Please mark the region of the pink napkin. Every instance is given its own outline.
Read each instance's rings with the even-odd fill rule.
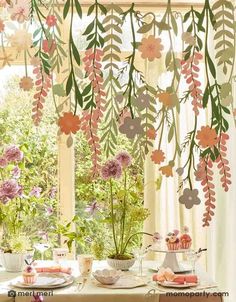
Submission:
[[[53,273],[59,273],[59,272],[63,273],[70,274],[72,273],[72,269],[69,267],[52,266],[50,267],[37,267],[35,268],[38,273],[42,272]]]
[[[157,281],[161,282],[168,281],[174,282],[180,284],[193,283],[197,283],[198,281],[198,277],[195,275],[180,275],[174,274],[174,272],[169,268],[163,269],[165,268],[161,268],[158,273],[153,275],[153,281]]]

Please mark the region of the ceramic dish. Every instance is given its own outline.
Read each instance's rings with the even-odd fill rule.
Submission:
[[[94,278],[99,282],[102,284],[109,285],[111,285],[117,282],[122,274],[121,271],[113,270],[104,269],[102,270],[96,270],[93,274]]]

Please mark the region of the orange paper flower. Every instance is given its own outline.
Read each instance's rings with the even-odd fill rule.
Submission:
[[[161,49],[162,51],[164,47],[163,46],[161,43],[161,39],[160,38],[156,38],[152,35],[147,38],[143,38],[139,47],[138,50],[142,53],[141,56],[144,59],[149,59],[147,60],[152,61],[156,58],[160,58],[161,56]]]
[[[25,90],[23,91],[28,91],[32,89],[33,87],[33,82],[32,78],[28,77],[23,77],[20,81],[19,85],[21,89]]]
[[[65,112],[63,116],[59,118],[58,124],[60,128],[61,132],[65,133],[66,134],[74,133],[75,134],[80,128],[80,118],[76,115],[75,115],[71,112]]]
[[[165,166],[161,167],[159,169],[160,172],[161,170],[162,174],[166,176],[167,177],[173,176],[172,168],[174,168],[170,165]]]
[[[154,140],[156,137],[156,132],[154,128],[149,128],[146,133],[147,137],[152,140]]]
[[[159,100],[165,107],[169,107],[171,108],[175,106],[176,105],[174,101],[174,99],[171,94],[167,92],[162,92],[164,93],[161,93],[157,95],[159,99]]]
[[[212,147],[216,145],[218,141],[217,135],[216,131],[208,126],[203,126],[202,125],[201,130],[198,131],[197,134],[196,138],[199,140],[199,143],[203,148]]]
[[[165,160],[164,152],[161,150],[154,150],[152,153],[151,157],[152,161],[156,164],[159,164]]]

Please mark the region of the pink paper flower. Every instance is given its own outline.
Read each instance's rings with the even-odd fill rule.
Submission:
[[[0,199],[4,204],[8,202],[10,200],[14,199],[14,198],[19,196],[20,191],[21,187],[19,185],[16,180],[12,179],[11,180],[7,180],[1,183],[0,188]]]
[[[6,159],[7,158],[1,157],[0,160],[0,168],[5,168],[6,167],[8,163]]]
[[[132,158],[129,153],[125,151],[122,151],[116,155],[115,159],[120,163],[123,168],[125,168],[131,165],[132,161]]]
[[[56,25],[57,19],[54,15],[50,15],[48,16],[47,16],[46,20],[46,24],[50,27],[52,27]]]
[[[11,15],[11,19],[20,23],[24,23],[23,22],[28,20],[29,19],[30,11],[30,1],[28,0],[18,0],[16,4],[14,4],[12,8],[10,10]]]
[[[104,180],[107,180],[112,178],[117,179],[119,179],[121,176],[122,172],[122,168],[120,162],[115,159],[111,160],[108,160],[101,169],[101,175]]]
[[[5,159],[9,162],[18,162],[22,161],[23,157],[23,153],[17,146],[13,145],[8,147],[7,147],[4,154]]]

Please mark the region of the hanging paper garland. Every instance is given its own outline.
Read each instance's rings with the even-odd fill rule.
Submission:
[[[198,191],[194,186],[194,179],[200,182],[204,193],[206,209],[203,218],[203,225],[208,227],[214,213],[216,199],[213,168],[217,167],[222,187],[226,193],[231,183],[231,175],[229,163],[227,159],[227,144],[229,140],[229,119],[233,117],[236,126],[236,113],[232,95],[234,78],[236,29],[233,3],[228,0],[218,0],[211,7],[209,0],[205,0],[202,10],[196,10],[193,6],[183,15],[174,11],[171,1],[167,0],[166,8],[160,21],[153,12],[142,13],[132,4],[125,12],[116,4],[103,5],[96,0],[88,9],[87,15],[92,17],[83,34],[86,41],[86,48],[80,51],[73,35],[76,17],[83,20],[82,8],[78,0],[67,0],[61,10],[58,0],[49,0],[48,2],[19,0],[1,0],[0,5],[5,19],[0,19],[1,52],[0,61],[1,68],[12,65],[18,54],[23,54],[26,74],[20,79],[19,87],[27,92],[34,87],[35,92],[32,104],[33,120],[36,126],[40,125],[44,110],[44,103],[51,88],[58,118],[57,122],[61,132],[68,135],[68,147],[73,143],[72,135],[79,131],[83,132],[91,148],[93,165],[92,172],[94,177],[100,173],[102,149],[108,157],[115,154],[116,150],[118,133],[125,135],[131,142],[135,160],[142,165],[148,155],[155,165],[159,165],[159,171],[163,176],[172,177],[176,173],[183,179],[179,188],[184,190],[178,201],[189,209],[200,203]],[[167,86],[153,85],[137,66],[138,60],[144,60],[149,63],[157,61],[164,57],[166,70],[171,74],[171,81]],[[185,137],[184,142],[180,141],[177,126],[177,122],[181,109],[190,103],[192,108],[193,128]],[[125,33],[129,28],[131,39],[129,43],[131,50],[125,60],[121,59],[122,51],[122,41]],[[207,124],[201,124],[200,116],[203,111],[209,111],[210,117]],[[174,143],[173,152],[166,152],[164,139],[166,130],[168,143]],[[54,83],[53,73],[57,72],[65,78],[62,83]],[[68,30],[62,39],[61,27],[65,21],[69,22]],[[176,40],[182,47],[182,53],[178,55],[173,47]],[[34,80],[28,76],[28,65],[33,65]],[[15,29],[12,34],[5,34],[12,21]],[[180,157],[187,158],[182,167],[176,166]],[[187,89],[183,94],[180,90],[181,81],[185,82]],[[65,97],[65,102],[57,106],[57,97]],[[17,51],[15,55],[9,52],[8,44]],[[163,41],[163,35],[168,40],[169,50]],[[32,24],[35,30],[32,36],[29,29]],[[206,81],[200,80],[204,70]],[[160,178],[155,185],[160,188]],[[65,58],[69,67],[64,67]],[[155,139],[158,145],[153,150]],[[213,36],[215,44],[209,39]],[[67,101],[66,111],[63,107]]]

